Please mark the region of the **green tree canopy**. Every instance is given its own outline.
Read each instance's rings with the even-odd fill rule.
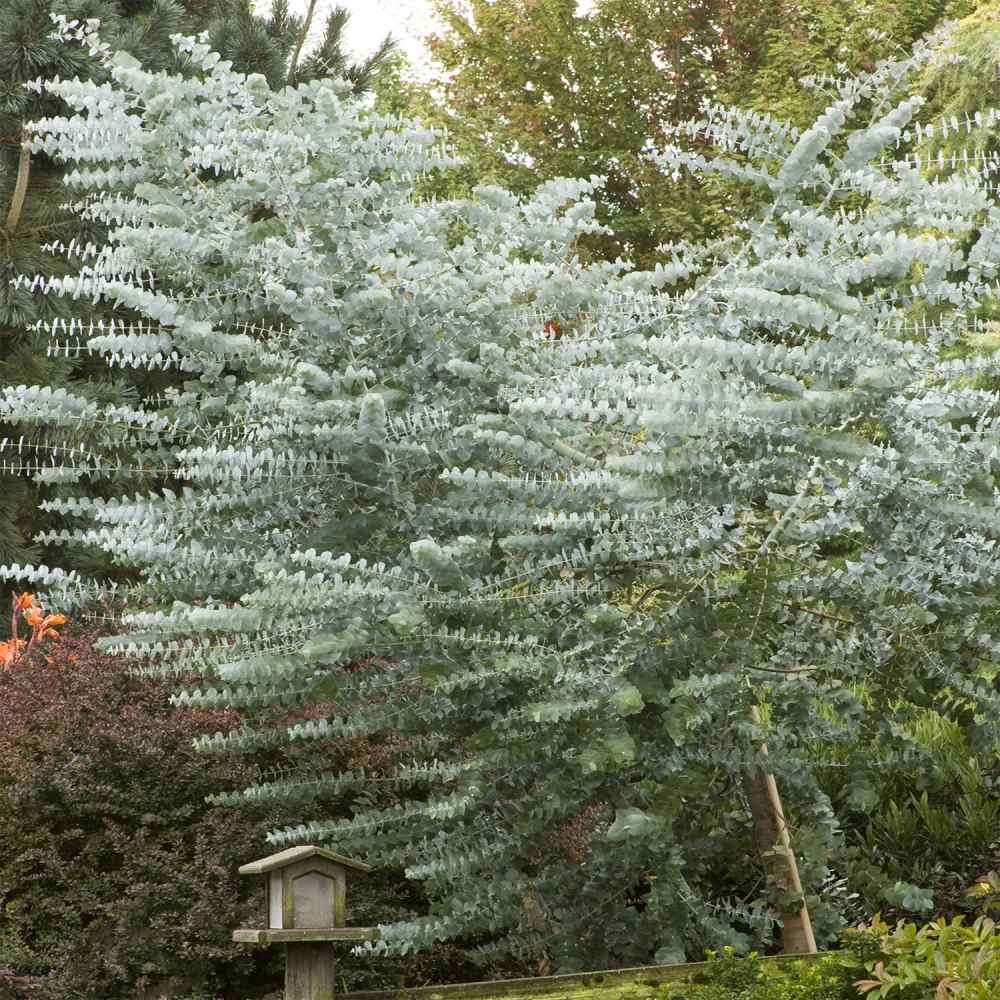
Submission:
[[[869,70],[877,60],[908,51],[915,41],[946,19],[968,13],[971,0],[786,0],[765,4],[731,0],[684,0],[656,4],[643,0],[600,0],[582,7],[573,0],[475,0],[462,4],[439,0],[445,30],[431,41],[432,52],[448,73],[440,87],[445,103],[421,100],[413,106],[431,121],[447,128],[467,162],[467,178],[498,182],[523,193],[540,179],[563,176],[607,178],[598,198],[600,216],[612,232],[590,246],[606,257],[622,254],[641,261],[653,261],[658,244],[716,234],[753,210],[744,192],[710,178],[670,180],[651,168],[642,150],[661,144],[668,126],[699,116],[704,101],[734,103],[773,114],[804,128],[823,110],[831,95],[822,87],[803,89],[799,78]],[[984,65],[980,84],[965,83],[970,93],[994,80]]]
[[[799,80],[870,70],[877,61],[909,52],[915,42],[946,21],[964,16],[976,5],[974,0],[794,0],[785,0],[776,5],[778,15],[765,33],[755,65],[738,67],[722,88],[726,101],[741,100],[745,105],[776,114],[804,129],[821,113],[829,96],[822,88],[804,88],[797,85]],[[988,78],[978,76],[978,66],[972,72],[981,88]]]
[[[777,19],[770,6],[733,0],[705,0],[652,3],[647,0],[602,0],[581,14],[575,0],[476,0],[467,4],[438,3],[447,30],[430,41],[431,51],[449,74],[443,88],[447,102],[435,123],[447,126],[468,162],[472,177],[498,181],[521,193],[548,176],[607,177],[601,196],[602,219],[612,227],[614,238],[601,241],[602,252],[648,255],[660,240],[705,231],[719,205],[667,186],[640,156],[645,145],[661,138],[663,124],[689,119],[698,113],[702,101],[713,98],[732,69],[755,61],[766,31]]]

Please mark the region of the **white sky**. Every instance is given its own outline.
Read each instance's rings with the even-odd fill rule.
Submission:
[[[346,34],[347,47],[355,59],[360,59],[371,53],[382,39],[389,33],[395,38],[418,72],[425,71],[429,60],[421,38],[433,30],[436,23],[429,0],[324,0],[321,8],[328,10],[337,5],[347,8],[351,12]],[[293,0],[293,9],[304,10],[306,0]]]
[[[365,58],[387,34],[391,34],[398,42],[417,73],[424,78],[435,75],[422,38],[434,30],[439,23],[432,11],[430,0],[322,0],[321,9],[329,10],[334,4],[347,8],[351,14],[346,32],[348,48],[355,59]],[[595,0],[577,0],[577,16],[583,16],[593,8]],[[293,9],[303,12],[308,0],[291,0]]]

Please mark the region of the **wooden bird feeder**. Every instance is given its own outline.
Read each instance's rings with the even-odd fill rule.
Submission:
[[[330,946],[331,942],[373,940],[378,937],[377,928],[345,927],[347,872],[370,872],[370,866],[323,848],[301,845],[239,867],[239,874],[265,876],[267,928],[237,929],[232,934],[235,942],[258,944],[284,944],[287,948],[285,1000],[332,1000],[334,993],[334,960]]]

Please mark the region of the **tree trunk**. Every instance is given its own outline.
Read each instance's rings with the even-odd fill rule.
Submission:
[[[745,789],[754,822],[757,845],[763,856],[766,868],[778,888],[784,893],[793,893],[801,900],[800,904],[779,911],[782,922],[782,952],[788,954],[816,953],[817,949],[807,906],[804,899],[798,868],[775,779],[771,773],[760,771],[748,776],[745,782]],[[751,713],[756,723],[761,721],[758,709],[754,706]],[[764,754],[768,753],[766,744],[761,747]]]
[[[288,86],[294,86],[296,74],[301,53],[311,28],[318,0],[309,0],[302,27],[286,76]]]
[[[5,229],[9,235],[13,235],[18,227],[26,198],[31,164],[31,152],[30,143],[25,132],[21,145],[17,175],[11,201],[5,223]]]

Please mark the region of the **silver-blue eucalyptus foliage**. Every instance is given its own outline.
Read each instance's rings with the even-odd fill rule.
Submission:
[[[936,52],[928,45],[863,77],[830,82],[831,106],[805,133],[764,116],[714,107],[650,155],[665,172],[711,172],[756,187],[763,208],[755,220],[715,244],[667,246],[653,271],[588,261],[580,248],[595,227],[588,183],[553,181],[524,202],[492,187],[455,201],[425,194],[452,163],[439,135],[377,114],[337,85],[317,82],[274,93],[260,77],[236,75],[199,40],[177,39],[191,64],[184,78],[146,71],[132,59],[106,52],[108,83],[46,82],[73,112],[35,125],[37,149],[71,163],[81,211],[109,227],[105,246],[62,248],[84,261],[78,278],[22,277],[36,292],[115,303],[122,318],[101,328],[53,322],[52,348],[163,372],[159,394],[114,408],[35,386],[0,391],[0,416],[38,431],[5,447],[7,465],[61,487],[66,529],[48,541],[97,546],[141,578],[118,591],[125,629],[108,644],[147,669],[205,679],[178,700],[245,711],[247,727],[203,742],[208,753],[393,732],[405,748],[387,773],[291,774],[221,800],[288,799],[301,804],[302,824],[272,833],[275,845],[324,840],[425,881],[435,902],[430,916],[385,927],[378,950],[408,951],[450,938],[486,940],[489,951],[547,952],[561,969],[679,958],[709,944],[766,942],[774,893],[763,885],[736,903],[719,888],[730,867],[755,865],[744,781],[765,768],[776,774],[796,824],[802,873],[821,939],[838,929],[838,901],[817,899],[838,842],[837,818],[816,779],[816,748],[863,726],[890,728],[892,698],[901,693],[957,714],[992,738],[996,715],[1000,338],[988,321],[1000,246],[999,216],[982,169],[916,160],[929,125],[912,80]],[[6,567],[3,575],[46,587],[49,601],[80,606],[110,589],[45,567]],[[377,810],[363,796],[372,776],[399,789],[400,805]],[[256,712],[279,704],[302,719],[279,729],[253,723]],[[92,26],[63,25],[66,42],[101,47]],[[330,815],[323,801],[357,791],[354,815]],[[105,500],[71,489],[82,482],[103,484]],[[996,114],[986,111],[971,128],[995,129]]]

